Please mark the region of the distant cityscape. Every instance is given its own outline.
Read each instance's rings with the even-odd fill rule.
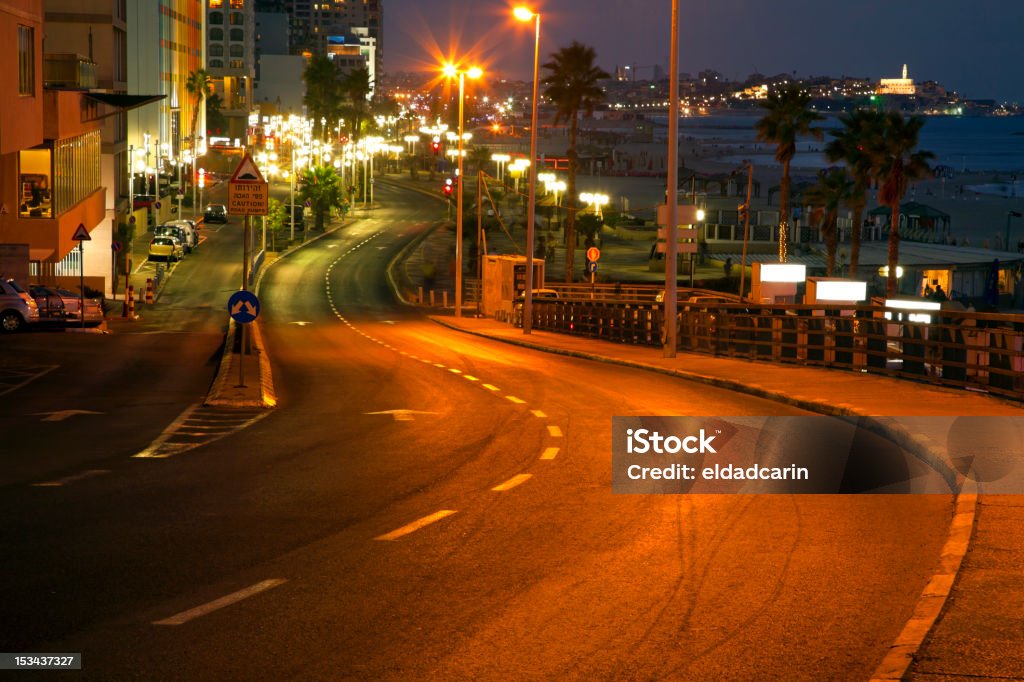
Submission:
[[[825,112],[843,112],[866,106],[879,106],[918,115],[959,116],[1016,116],[1024,114],[1024,106],[1018,103],[999,102],[993,99],[970,99],[934,80],[914,82],[907,65],[903,65],[900,76],[879,79],[857,76],[816,76],[798,77],[794,72],[769,75],[754,72],[741,81],[734,81],[714,69],[680,74],[680,96],[683,106],[699,110],[717,108],[738,109],[756,109],[772,89],[796,81],[810,93],[812,108]],[[643,67],[617,64],[611,72],[612,77],[604,82],[608,108],[628,110],[663,109],[668,106],[669,78],[665,70],[658,65]],[[400,99],[422,89],[426,79],[423,73],[398,72],[385,75],[382,92]],[[494,101],[527,101],[531,85],[526,81],[493,79],[488,85],[487,98]]]

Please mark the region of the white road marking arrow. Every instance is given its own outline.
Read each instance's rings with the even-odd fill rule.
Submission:
[[[39,413],[35,413],[35,416],[45,416],[41,421],[62,421],[72,416],[80,414],[85,415],[85,414],[94,415],[103,414],[102,412],[98,412],[86,410],[65,410],[61,411]]]
[[[407,409],[396,409],[392,410],[365,413],[363,414],[374,415],[388,414],[392,415],[395,421],[411,421],[414,419],[413,415],[418,414],[436,414],[436,412],[411,410]]]

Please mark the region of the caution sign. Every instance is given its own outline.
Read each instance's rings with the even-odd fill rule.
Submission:
[[[268,214],[269,192],[269,186],[250,156],[246,155],[239,164],[229,182],[228,213],[233,215],[252,216],[262,216]]]

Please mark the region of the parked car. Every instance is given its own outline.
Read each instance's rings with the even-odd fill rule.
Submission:
[[[39,318],[38,306],[33,298],[13,280],[0,280],[0,332],[13,332],[22,329],[26,324],[38,322]]]
[[[172,220],[165,223],[165,225],[179,227],[183,230],[186,239],[182,242],[187,252],[191,252],[198,244],[198,236],[195,228],[191,221],[185,220]]]
[[[29,293],[36,303],[39,311],[39,320],[68,321],[72,320],[81,321],[80,311],[82,300],[79,294],[66,289],[46,286],[34,286],[29,288]],[[101,322],[103,318],[102,300],[96,298],[85,298],[85,322]]]
[[[133,209],[147,208],[156,203],[157,199],[155,195],[143,194],[134,195],[133,204]]]
[[[210,223],[216,222],[219,223],[227,223],[228,220],[226,207],[224,205],[216,204],[209,204],[204,211],[204,218],[205,222]]]
[[[168,235],[156,236],[151,240],[149,248],[149,259],[162,259],[169,262],[174,261],[178,261],[184,257],[184,250],[181,243],[178,238]]]
[[[175,237],[181,243],[184,253],[187,254],[191,252],[192,248],[188,232],[185,227],[179,225],[169,224],[164,224],[154,228],[154,236],[168,236]]]

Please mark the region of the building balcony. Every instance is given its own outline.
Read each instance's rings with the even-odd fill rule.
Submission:
[[[44,73],[44,87],[50,89],[60,89],[83,90],[93,89],[97,87],[96,63],[81,55],[68,53],[57,53],[55,54],[46,54],[43,61]]]

